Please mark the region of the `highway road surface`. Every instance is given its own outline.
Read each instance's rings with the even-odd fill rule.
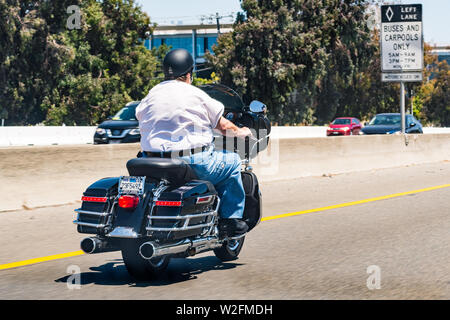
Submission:
[[[264,219],[257,228],[247,235],[244,247],[238,260],[222,263],[210,251],[188,259],[173,259],[166,273],[153,281],[137,282],[128,275],[119,252],[92,255],[80,254],[79,244],[84,235],[78,234],[73,223],[74,211],[80,204],[0,213],[0,299],[267,299],[450,299],[450,162],[436,163],[329,176],[312,177],[283,181],[262,183],[264,206]],[[80,280],[79,286],[74,285],[74,275]]]

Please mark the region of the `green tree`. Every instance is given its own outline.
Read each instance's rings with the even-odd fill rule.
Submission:
[[[245,14],[240,15],[233,27],[233,32],[220,37],[217,45],[214,49],[215,56],[209,55],[208,59],[217,71],[223,82],[234,87],[243,95],[246,102],[256,97],[268,104],[270,117],[279,124],[295,124],[314,120],[318,123],[325,123],[337,112],[343,88],[369,63],[375,49],[371,39],[370,30],[366,27],[365,16],[366,3],[362,0],[323,0],[319,1],[305,0],[284,0],[270,1],[242,0],[242,7]]]
[[[450,126],[450,114],[449,93],[448,88],[449,84],[450,70],[446,60],[439,62],[437,56],[431,53],[432,47],[426,43],[424,46],[424,63],[425,67],[423,73],[425,81],[418,83],[412,83],[409,88],[414,90],[415,94],[412,98],[413,100],[413,109],[414,115],[426,125],[439,126]]]
[[[35,124],[43,121],[47,124],[58,125],[65,123],[69,125],[92,125],[105,118],[131,100],[141,99],[157,81],[154,79],[159,63],[154,51],[146,50],[141,42],[152,29],[149,18],[133,0],[75,1],[30,1],[0,0],[0,31],[2,35],[0,42],[0,106],[9,113],[8,124]],[[81,9],[81,28],[70,30],[65,26],[69,15],[66,9],[71,5],[78,5]]]
[[[0,107],[8,112],[8,122],[14,124],[23,124],[41,122],[45,117],[45,113],[39,107],[46,96],[51,94],[55,85],[66,72],[64,65],[68,58],[68,51],[61,43],[58,35],[51,32],[59,28],[55,24],[51,28],[46,19],[57,22],[55,18],[68,1],[62,1],[55,4],[48,1],[34,1],[0,0],[0,60]]]
[[[382,82],[381,77],[381,62],[379,40],[379,30],[374,30],[369,41],[370,45],[373,49],[372,53],[367,59],[365,66],[363,66],[343,83],[340,88],[341,94],[338,103],[338,107],[335,116],[352,116],[357,117],[362,120],[370,120],[375,114],[380,113],[399,112],[399,92],[400,88],[398,83],[388,82]]]
[[[450,69],[446,61],[439,62],[434,69],[434,78],[430,80],[429,87],[431,88],[426,103],[424,103],[423,107],[427,120],[430,124],[450,127]]]
[[[75,52],[75,56],[68,64],[69,72],[67,77],[60,84],[59,90],[62,94],[62,99],[49,106],[57,112],[49,112],[45,123],[95,124],[118,110],[128,101],[141,99],[155,83],[152,79],[157,68],[158,62],[152,51],[146,50],[142,43],[146,33],[151,31],[150,20],[133,1],[125,1],[113,0],[100,2],[92,0],[82,2],[82,30],[66,30],[63,34],[65,41]],[[43,108],[49,108],[47,103]]]

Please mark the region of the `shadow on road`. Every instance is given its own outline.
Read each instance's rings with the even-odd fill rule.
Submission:
[[[148,281],[138,281],[130,276],[124,264],[122,259],[116,259],[97,267],[90,267],[91,272],[83,272],[79,274],[80,285],[96,284],[99,285],[127,285],[135,287],[163,286],[185,281],[197,279],[197,276],[202,273],[213,270],[227,270],[243,264],[232,262],[221,262],[217,257],[207,257],[183,259],[176,258],[171,260],[166,271],[156,278]],[[67,281],[73,281],[71,275],[69,275],[55,280],[55,282],[67,283]]]

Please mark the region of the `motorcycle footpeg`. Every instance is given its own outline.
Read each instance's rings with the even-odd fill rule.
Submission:
[[[219,235],[222,239],[223,238],[227,237],[228,238],[241,236],[247,232],[249,228],[248,227],[247,223],[243,220],[239,219],[220,219],[219,222]]]
[[[229,241],[234,240],[238,240],[246,236],[247,233],[242,234],[229,237],[224,238],[224,240]]]
[[[225,243],[229,241],[232,241],[239,240],[245,237],[247,233],[244,234],[236,235],[227,236],[229,235],[219,235],[219,241],[223,243]]]

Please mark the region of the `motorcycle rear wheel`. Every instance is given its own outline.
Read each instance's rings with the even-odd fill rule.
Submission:
[[[138,280],[150,280],[156,277],[164,271],[167,267],[170,261],[170,256],[164,256],[158,257],[148,260],[143,258],[139,253],[139,248],[141,243],[137,241],[131,241],[122,247],[122,255],[124,263],[127,269],[131,276]]]
[[[214,253],[218,259],[219,258],[222,262],[231,261],[237,259],[240,252],[243,246],[245,238],[245,235],[244,237],[234,240],[229,240],[224,243],[221,247],[214,249]]]

